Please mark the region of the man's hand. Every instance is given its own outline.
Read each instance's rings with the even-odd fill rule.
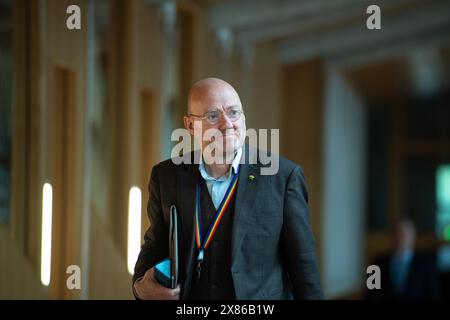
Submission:
[[[138,298],[145,300],[179,300],[180,287],[179,283],[175,289],[166,288],[154,279],[154,268],[152,267],[151,269],[147,270],[143,278],[139,280],[134,283],[135,292],[137,293]]]

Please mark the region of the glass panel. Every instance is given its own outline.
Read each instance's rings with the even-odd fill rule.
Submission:
[[[12,74],[13,58],[12,49],[13,30],[12,7],[12,1],[0,1],[0,19],[2,22],[0,28],[0,222],[9,223],[10,216],[10,212],[11,158],[11,118],[12,96]]]
[[[94,210],[104,222],[107,220],[107,211],[106,206],[107,202],[108,178],[107,165],[106,167],[108,151],[107,149],[108,143],[108,84],[108,72],[109,64],[108,43],[110,35],[110,0],[97,0],[93,2],[94,6],[94,27],[88,31],[93,33],[94,41],[93,45],[94,55],[89,57],[95,59],[90,63],[93,68],[94,72],[91,74],[93,78],[88,80],[93,86],[92,91],[93,98],[88,125],[90,129],[90,139],[92,139],[92,187],[94,194],[92,198]]]
[[[375,106],[368,109],[368,138],[369,142],[367,146],[368,155],[367,158],[368,177],[367,181],[368,199],[368,209],[367,226],[369,232],[381,232],[387,230],[389,226],[389,191],[390,193],[389,183],[390,137],[391,133],[389,125],[391,107]]]
[[[442,165],[436,169],[436,197],[437,205],[436,230],[438,237],[445,240],[450,241],[450,165]]]

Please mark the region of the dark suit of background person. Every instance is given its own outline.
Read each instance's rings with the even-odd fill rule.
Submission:
[[[438,278],[433,256],[429,254],[414,252],[406,273],[404,282],[402,286],[398,288],[395,281],[395,277],[392,272],[394,259],[393,254],[385,254],[373,262],[380,267],[381,273],[381,290],[368,290],[368,299],[387,299],[391,300],[396,299],[400,300],[415,299],[435,299],[440,298],[439,291],[439,285]]]
[[[414,249],[415,235],[415,229],[410,220],[403,220],[394,227],[394,247],[392,252],[380,256],[372,263],[380,267],[381,275],[381,289],[367,290],[366,298],[376,300],[387,299],[392,300],[396,299],[400,300],[413,299],[435,299],[439,298],[439,283],[435,256],[431,254],[418,252]]]
[[[284,158],[279,157],[279,170],[271,175],[261,175],[261,161],[249,163],[251,149],[244,144],[246,132],[245,116],[239,96],[233,87],[221,79],[209,78],[195,83],[189,93],[187,115],[183,118],[185,127],[202,148],[190,162],[177,165],[170,159],[155,166],[152,171],[149,186],[148,214],[151,225],[144,237],[145,241],[138,258],[133,279],[134,294],[139,298],[154,299],[316,299],[322,298],[319,273],[315,252],[314,238],[309,223],[308,196],[303,173],[299,166]],[[169,209],[172,204],[178,209],[179,232],[179,256],[180,286],[174,289],[166,289],[154,281],[153,266],[168,255]],[[196,190],[199,190],[202,228],[201,235],[205,233],[222,199],[231,199],[210,244],[206,249],[199,278],[196,268],[199,255],[194,231],[195,227]],[[233,181],[238,176],[236,192],[230,197],[211,191],[211,180]],[[215,156],[223,157],[223,161],[212,160],[207,151],[210,146],[215,146]],[[208,139],[206,134],[211,129],[222,134]]]
[[[278,174],[270,176],[260,175],[261,164],[242,164],[240,169],[233,218],[229,220],[231,232],[231,243],[219,243],[208,252],[221,251],[227,256],[230,250],[230,256],[224,258],[226,262],[215,275],[209,275],[210,279],[214,278],[221,284],[216,289],[211,282],[204,297],[222,298],[222,296],[232,299],[230,292],[220,292],[221,287],[233,288],[235,299],[322,299],[322,294],[313,238],[308,219],[308,196],[303,173],[300,167],[280,156]],[[147,270],[168,255],[168,216],[170,205],[175,204],[178,210],[181,240],[180,245],[181,299],[189,299],[194,285],[191,280],[194,275],[195,245],[194,233],[195,183],[198,178],[198,165],[175,165],[170,159],[155,166],[152,171],[149,187],[148,213],[151,225],[145,235],[145,242],[141,250],[135,269],[133,281],[144,275]],[[205,267],[214,273],[210,266],[206,266],[209,258],[205,258]],[[255,176],[253,180],[247,179],[251,175]],[[244,156],[248,158],[248,152],[244,151]]]

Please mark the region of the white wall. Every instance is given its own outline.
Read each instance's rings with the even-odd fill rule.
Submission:
[[[324,172],[323,177],[323,222],[322,226],[323,238],[322,244],[323,272],[323,283],[325,298],[331,298],[338,297],[358,291],[364,283],[365,269],[363,269],[364,227],[366,185],[365,181],[366,127],[366,110],[361,100],[336,69],[328,69],[326,73],[325,102],[324,110],[323,163]]]

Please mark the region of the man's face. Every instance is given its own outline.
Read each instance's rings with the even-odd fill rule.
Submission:
[[[233,154],[244,144],[246,128],[244,113],[241,114],[238,120],[233,121],[229,115],[238,112],[242,112],[242,105],[239,96],[231,86],[224,84],[215,84],[200,89],[195,93],[190,105],[190,114],[201,116],[205,116],[209,115],[209,119],[215,119],[210,115],[217,115],[216,123],[211,123],[206,119],[202,119],[193,116],[189,117],[185,117],[185,127],[194,135],[194,128],[199,129],[201,123],[201,135],[195,138],[203,137],[200,143],[204,151],[208,146],[223,156]]]
[[[407,249],[410,249],[414,247],[415,238],[415,234],[414,227],[411,223],[407,222],[401,222],[397,226],[396,225],[394,237],[395,235],[395,244],[398,250],[399,249],[403,250]]]

